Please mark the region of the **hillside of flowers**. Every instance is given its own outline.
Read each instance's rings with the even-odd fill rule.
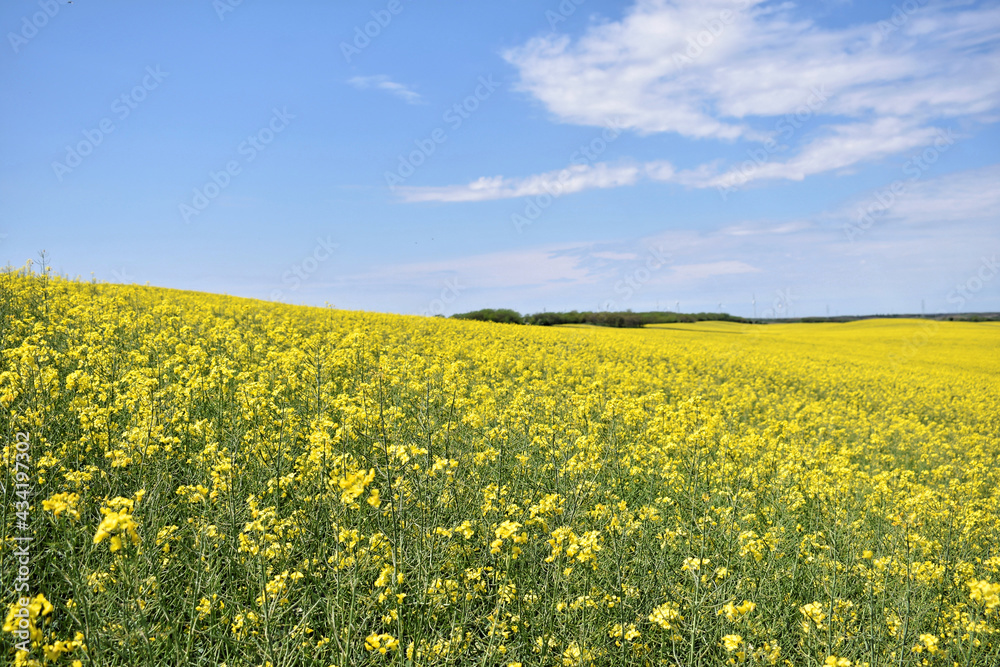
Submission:
[[[0,274],[0,434],[4,466],[0,572],[4,661],[27,665],[217,665],[236,666],[459,665],[775,665],[829,667],[1000,665],[1000,324],[876,320],[839,324],[752,324],[717,322],[614,329],[586,326],[536,327],[300,307],[198,293],[72,281],[22,270]]]

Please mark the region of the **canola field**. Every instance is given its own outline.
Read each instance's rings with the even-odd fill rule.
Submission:
[[[437,665],[774,665],[830,667],[1000,665],[1000,325],[880,319],[846,324],[754,325],[707,323],[623,330],[589,327],[532,327],[309,308],[144,287],[83,283],[13,271],[0,275],[0,417],[4,463],[0,572],[4,661],[30,665],[195,665],[258,666]]]

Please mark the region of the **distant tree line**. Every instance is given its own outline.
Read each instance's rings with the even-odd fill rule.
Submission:
[[[452,315],[453,318],[481,321],[487,321],[504,323],[523,324],[523,317],[519,312],[509,309],[482,309],[480,310]]]
[[[825,323],[846,322],[874,318],[916,318],[940,320],[957,320],[975,322],[1000,321],[1000,313],[975,313],[920,315],[911,314],[903,315],[893,314],[862,316],[848,316],[784,318],[765,318],[753,320],[723,313],[700,312],[696,313],[679,313],[667,311],[634,312],[630,311],[605,312],[597,311],[546,312],[522,315],[513,309],[482,309],[470,312],[457,314],[450,316],[459,319],[545,326],[564,324],[586,324],[611,327],[632,328],[652,324],[689,323],[701,321],[726,321],[742,323]]]
[[[716,321],[749,322],[747,319],[723,313],[678,313],[666,311],[644,312],[621,311],[615,312],[591,311],[546,312],[523,315],[511,309],[483,309],[474,311],[452,315],[456,319],[548,326],[564,324],[581,324],[625,328],[633,328],[651,324],[686,323],[701,321]]]

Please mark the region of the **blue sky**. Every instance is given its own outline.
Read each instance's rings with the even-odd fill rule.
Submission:
[[[0,260],[19,266],[45,248],[56,271],[110,282],[143,283],[296,303],[414,314],[448,314],[490,306],[521,310],[626,309],[724,310],[742,316],[987,311],[1000,308],[1000,4],[965,2],[599,1],[418,2],[406,0],[343,3],[204,0],[166,3],[12,0],[1,7]]]

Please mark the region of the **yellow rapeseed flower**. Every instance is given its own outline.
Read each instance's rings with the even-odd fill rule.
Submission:
[[[652,623],[666,630],[672,629],[676,623],[682,619],[678,605],[672,602],[665,602],[654,609],[647,619]]]

